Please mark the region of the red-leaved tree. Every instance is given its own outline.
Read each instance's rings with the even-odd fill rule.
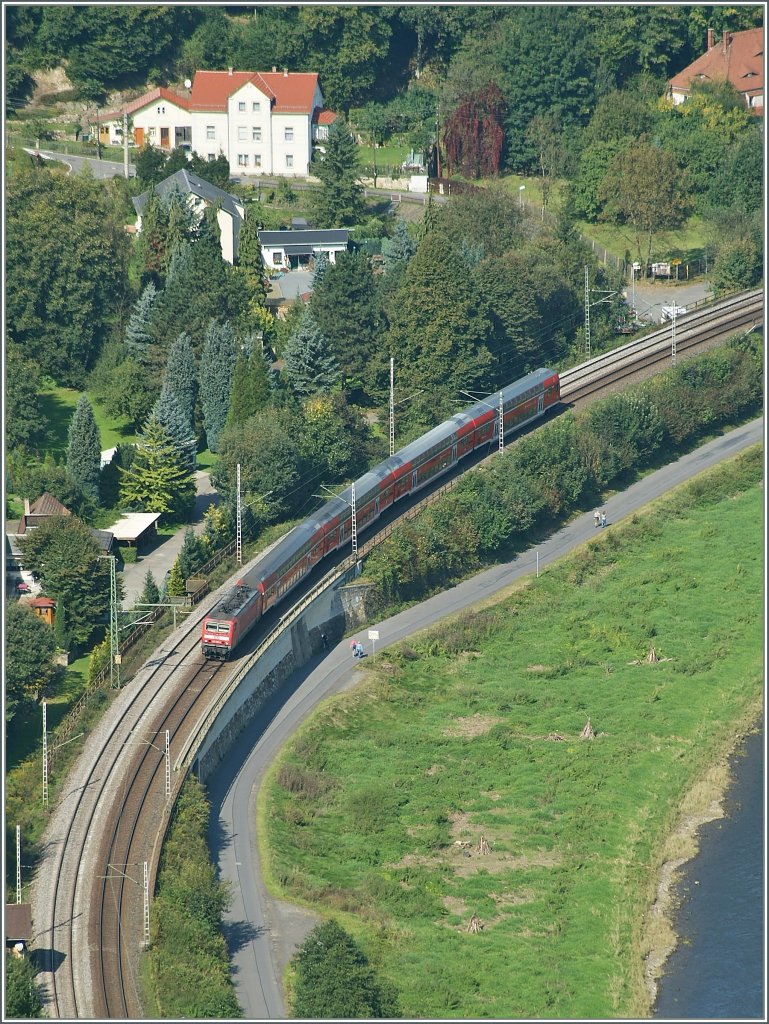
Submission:
[[[494,176],[498,174],[504,142],[504,132],[502,121],[506,107],[501,91],[494,83],[489,83],[482,88],[467,95],[446,120],[443,133],[444,149],[447,172],[451,173],[456,170],[468,177]]]

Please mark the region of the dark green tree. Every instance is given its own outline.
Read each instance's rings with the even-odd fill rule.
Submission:
[[[167,432],[182,460],[182,464],[194,471],[196,467],[197,442],[192,428],[187,417],[181,408],[175,392],[164,386],[159,397],[152,410],[152,414]]]
[[[163,388],[173,394],[190,432],[194,430],[194,419],[195,403],[198,391],[197,376],[192,340],[187,333],[182,332],[171,345],[167,359],[163,381]]]
[[[144,586],[141,594],[139,603],[148,604],[156,604],[160,602],[160,591],[152,573],[149,569],[145,575]]]
[[[304,428],[300,441],[301,454],[304,462],[329,483],[344,480],[366,467],[373,450],[370,431],[363,417],[349,405],[343,392],[337,391],[332,394],[314,394],[303,403]]]
[[[101,466],[101,443],[99,431],[90,402],[85,394],[80,395],[68,431],[67,466],[70,475],[85,495],[95,502],[99,501],[99,482]]]
[[[321,251],[314,257],[313,266],[312,287],[314,289],[320,285],[331,264],[326,252]]]
[[[206,561],[205,549],[201,541],[195,534],[192,526],[188,526],[185,530],[183,542],[178,558],[180,570],[185,580],[194,574]]]
[[[42,998],[36,980],[35,968],[27,957],[20,958],[8,955],[6,959],[5,1011],[9,1019],[24,1018],[38,1018],[42,1015],[43,1005]]]
[[[328,228],[358,223],[363,213],[363,189],[359,182],[358,156],[354,140],[345,121],[340,117],[330,126],[328,138],[325,144],[325,154],[312,164],[314,172],[321,181],[321,188],[313,195],[314,213],[320,227]]]
[[[45,593],[66,608],[68,630],[73,644],[81,650],[87,646],[110,604],[110,589],[109,568],[106,561],[99,559],[100,550],[89,529],[80,519],[74,516],[52,516],[20,540],[24,556],[24,563],[42,582]]]
[[[340,376],[339,366],[330,345],[318,326],[309,307],[305,312],[299,327],[289,340],[283,353],[285,374],[294,391],[301,395],[306,395],[321,391],[329,391],[339,382]]]
[[[190,513],[194,503],[195,485],[191,470],[179,453],[169,433],[152,414],[148,420],[130,467],[121,470],[120,498],[123,505],[144,511],[161,513],[163,521],[180,520]]]
[[[719,248],[713,269],[712,286],[717,298],[734,290],[750,288],[757,284],[761,275],[761,258],[754,242],[751,238],[742,238],[724,242]]]
[[[166,168],[167,157],[164,151],[147,143],[138,149],[135,156],[136,175],[143,188],[150,188],[160,183],[167,175]]]
[[[152,330],[152,320],[158,296],[158,292],[153,282],[149,281],[143,290],[133,309],[125,330],[125,345],[132,358],[140,365],[146,368],[157,366],[157,355],[153,351],[155,340]]]
[[[6,721],[19,711],[38,701],[45,695],[56,673],[54,660],[56,645],[53,629],[27,606],[14,601],[6,604],[5,629],[5,663]]]
[[[253,341],[250,352],[243,346],[238,354],[233,373],[229,407],[226,426],[240,425],[269,403],[272,391],[269,378],[270,373],[265,356],[258,341]]]
[[[210,161],[194,152],[188,166],[191,171],[217,187],[228,190],[230,182],[230,165],[227,157],[220,151],[214,160]]]
[[[235,336],[229,322],[223,324],[212,320],[207,330],[201,358],[200,379],[200,392],[202,403],[204,422],[209,449],[218,453],[219,436],[226,423],[229,406],[233,372],[236,360],[236,349]]]
[[[399,1013],[397,995],[393,987],[378,976],[353,938],[333,919],[316,926],[295,955],[296,979],[292,1011],[296,1017],[329,1019],[397,1017]]]
[[[377,307],[373,276],[370,260],[364,253],[339,253],[336,263],[329,268],[319,285],[314,288],[310,303],[310,310],[322,334],[328,339],[331,350],[346,378],[363,379],[366,375],[372,354],[380,344],[381,326]]]
[[[60,384],[81,387],[87,373],[93,366],[127,290],[127,238],[122,221],[102,183],[85,174],[62,176],[44,169],[12,176],[7,183],[5,218],[5,309],[7,326],[27,357]]]
[[[42,420],[39,402],[40,380],[40,371],[36,364],[25,357],[22,349],[9,336],[6,343],[5,390],[5,441],[7,449],[13,449],[21,446],[29,448],[35,443],[41,430]]]
[[[410,232],[406,221],[398,219],[391,237],[382,241],[382,254],[384,258],[384,267],[386,272],[392,271],[396,265],[407,265],[409,261],[416,251],[417,244]]]
[[[143,265],[142,280],[161,284],[169,262],[169,250],[168,241],[169,229],[167,208],[155,191],[154,187],[151,187],[141,218],[141,228],[137,243],[137,253]]]
[[[254,208],[256,204],[245,205],[245,220],[241,227],[238,243],[237,265],[247,285],[249,301],[263,306],[266,296],[266,291],[264,283],[265,275],[265,268],[258,236],[258,231],[262,226],[259,221],[258,213]]]
[[[85,501],[84,495],[69,473],[65,465],[57,464],[52,453],[48,452],[42,461],[38,461],[9,459],[8,465],[14,492],[33,501],[45,493],[49,493],[69,510],[78,513],[82,511]]]

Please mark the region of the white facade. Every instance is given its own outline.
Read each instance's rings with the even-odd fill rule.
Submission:
[[[226,113],[217,111],[211,112],[189,111],[189,115],[191,121],[192,143],[192,150],[200,156],[210,161],[216,159],[221,152],[229,158],[228,133],[228,119]]]

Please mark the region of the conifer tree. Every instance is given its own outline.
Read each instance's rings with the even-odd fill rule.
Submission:
[[[190,511],[194,502],[195,488],[193,475],[176,448],[167,430],[163,427],[155,416],[150,415],[130,467],[121,471],[120,495],[122,504],[145,511],[162,513],[164,519],[181,518]]]
[[[315,214],[320,227],[331,228],[356,223],[361,219],[363,211],[363,190],[359,182],[358,154],[354,140],[345,121],[339,117],[330,127],[324,155],[314,166],[316,174],[323,186],[314,195]]]
[[[145,369],[151,366],[156,361],[153,357],[152,350],[155,340],[152,328],[153,315],[157,305],[158,293],[154,283],[150,281],[145,287],[135,305],[128,322],[125,333],[125,345],[132,357]]]
[[[173,255],[177,248],[188,241],[195,232],[195,217],[192,210],[176,186],[165,199],[165,205],[167,213],[166,256],[164,271],[168,272]]]
[[[325,251],[320,251],[314,258],[314,263],[312,281],[312,286],[314,290],[322,281],[330,265],[329,257]]]
[[[139,235],[138,250],[144,265],[143,280],[160,282],[167,266],[168,234],[168,215],[167,210],[155,191],[152,186],[142,216],[141,231]]]
[[[186,332],[181,332],[173,343],[169,351],[162,388],[171,392],[175,397],[190,432],[194,432],[194,413],[198,387],[193,345],[192,340]]]
[[[160,602],[160,591],[152,573],[149,569],[145,576],[144,586],[139,603],[146,604],[156,604]]]
[[[183,596],[186,592],[186,580],[181,570],[179,558],[177,557],[173,564],[168,576],[166,584],[166,592],[168,596]]]
[[[415,252],[417,247],[416,242],[409,231],[406,222],[399,219],[396,224],[392,237],[383,241],[382,246],[382,254],[384,258],[384,265],[385,271],[391,271],[395,266],[407,264]]]
[[[236,360],[235,336],[229,322],[222,324],[212,319],[207,330],[201,359],[200,388],[205,428],[209,447],[212,452],[217,452],[219,436],[226,423],[229,406],[233,372]]]
[[[250,347],[250,355],[245,345],[238,354],[233,373],[229,408],[226,422],[228,426],[241,424],[260,409],[269,403],[271,397],[270,372],[259,341],[255,341]]]
[[[183,459],[183,463],[191,469],[195,470],[197,447],[197,442],[184,414],[181,409],[175,394],[165,386],[153,408],[152,413],[167,431],[175,447]]]
[[[237,267],[246,281],[249,300],[263,306],[266,296],[266,291],[264,283],[265,269],[258,233],[260,226],[257,212],[254,208],[254,204],[245,206],[245,218],[240,230],[238,245]]]
[[[305,312],[297,330],[289,339],[284,352],[284,370],[289,381],[294,390],[301,395],[306,395],[321,391],[330,391],[340,380],[339,367],[327,340],[321,332],[309,308]]]
[[[79,399],[69,427],[67,457],[67,468],[72,478],[86,496],[97,502],[99,498],[99,484],[101,465],[100,435],[89,400],[83,393]]]
[[[380,347],[379,341],[381,333],[373,276],[370,261],[364,253],[341,253],[334,265],[329,268],[319,286],[314,289],[310,302],[312,314],[321,332],[329,341],[331,349],[346,378],[362,378],[374,354]]]
[[[185,580],[194,574],[205,561],[205,552],[203,544],[195,534],[192,526],[188,526],[185,531],[183,543],[178,556],[178,561],[181,573]]]

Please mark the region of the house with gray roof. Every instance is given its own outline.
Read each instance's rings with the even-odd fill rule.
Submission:
[[[186,169],[180,169],[155,186],[155,192],[162,201],[168,199],[174,191],[178,192],[194,212],[200,222],[203,216],[206,208],[212,206],[217,207],[217,220],[220,228],[222,257],[232,265],[236,259],[240,229],[245,217],[244,205],[239,198],[221,189]],[[141,232],[142,215],[149,199],[149,190],[132,199],[137,214],[136,231]]]
[[[335,263],[337,254],[350,249],[350,233],[348,229],[307,229],[305,230],[259,230],[258,235],[265,266],[269,269],[295,269],[309,266],[311,259],[322,252],[327,255],[331,263]]]

